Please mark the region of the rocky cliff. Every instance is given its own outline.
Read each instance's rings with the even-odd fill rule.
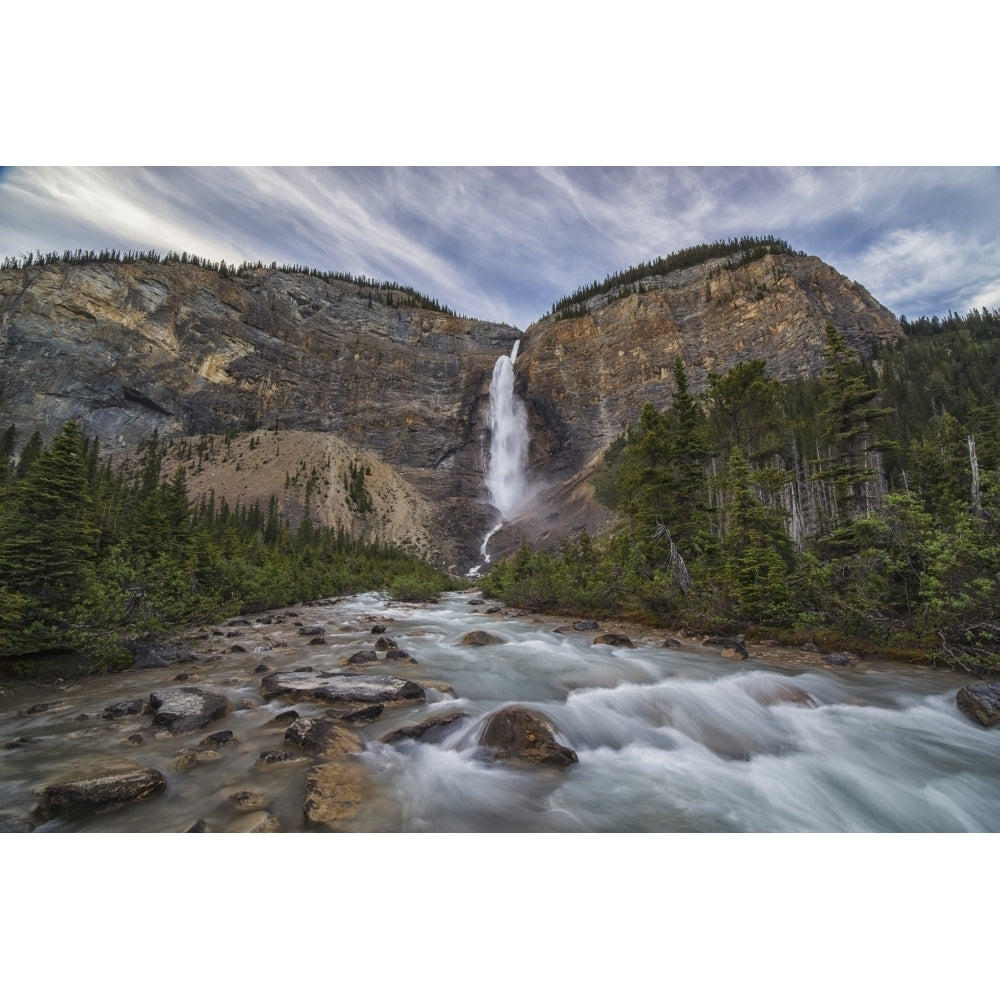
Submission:
[[[532,476],[545,488],[535,512],[497,538],[498,549],[510,548],[519,536],[550,540],[607,516],[592,503],[587,474],[605,447],[637,416],[646,400],[661,408],[670,401],[674,358],[682,357],[697,392],[711,371],[723,372],[742,359],[766,357],[770,373],[783,379],[818,371],[826,322],[832,321],[863,354],[874,342],[902,335],[896,319],[863,289],[814,257],[781,252],[728,271],[719,259],[593,296],[573,318],[546,317],[525,331],[421,308],[409,295],[364,287],[349,281],[263,267],[226,275],[187,263],[119,262],[33,266],[0,272],[0,428],[16,424],[21,445],[36,427],[48,436],[68,418],[76,418],[108,448],[130,451],[155,431],[163,438],[275,429],[319,436],[313,445],[300,436],[268,457],[267,475],[257,455],[259,488],[299,469],[303,454],[316,455],[328,485],[340,482],[345,462],[367,456],[376,464],[388,498],[376,525],[397,541],[420,537],[420,548],[458,570],[473,564],[481,537],[497,516],[485,504],[483,479],[489,382],[494,360],[521,338],[516,385],[530,413]],[[344,511],[339,500],[317,504],[332,519]],[[255,492],[242,462],[240,490]]]
[[[528,328],[518,364],[521,390],[535,415],[535,467],[562,478],[579,470],[637,418],[646,401],[661,409],[668,404],[673,390],[672,368],[678,355],[687,367],[693,393],[704,389],[709,371],[723,374],[740,361],[764,357],[770,374],[782,380],[812,374],[821,369],[826,323],[832,321],[863,356],[871,356],[872,343],[902,336],[897,319],[861,286],[848,280],[816,257],[777,253],[728,271],[716,260],[667,275],[643,278],[637,290],[623,296],[621,288],[586,301],[586,315],[565,319],[549,316]]]
[[[404,293],[373,290],[349,282],[263,268],[228,276],[193,264],[137,262],[38,266],[0,272],[0,423],[17,427],[22,445],[37,427],[48,437],[69,418],[76,418],[108,448],[129,451],[156,431],[161,439],[271,427],[329,435],[395,469],[432,506],[441,557],[451,563],[474,551],[492,515],[482,508],[482,414],[493,363],[521,334],[512,327],[460,318],[415,306]],[[332,470],[331,482],[344,470]]]

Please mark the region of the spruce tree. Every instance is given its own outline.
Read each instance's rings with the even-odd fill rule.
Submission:
[[[4,508],[0,536],[0,578],[11,589],[56,605],[66,602],[83,582],[88,568],[94,557],[98,533],[93,503],[87,481],[86,440],[76,422],[71,420],[65,425],[47,450],[43,450],[34,461]]]
[[[870,460],[872,452],[893,446],[891,442],[877,440],[877,429],[880,422],[893,412],[893,408],[872,405],[879,395],[879,389],[870,387],[860,370],[857,352],[849,347],[845,338],[831,322],[826,327],[826,346],[823,353],[825,365],[822,375],[821,409],[819,415],[822,446],[814,478],[831,486],[834,503],[831,520],[834,527],[845,525],[869,511],[871,505],[868,485],[876,481],[878,473]]]

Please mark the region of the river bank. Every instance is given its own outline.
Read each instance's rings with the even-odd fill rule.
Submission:
[[[733,649],[626,622],[585,623],[498,607],[467,592],[444,595],[438,603],[403,604],[368,594],[303,605],[187,633],[191,661],[114,674],[26,681],[0,697],[0,751],[5,777],[0,822],[6,830],[50,832],[550,831],[991,830],[1000,826],[1000,779],[994,766],[997,732],[976,727],[955,708],[956,693],[968,677],[904,663],[856,660],[841,668],[823,662],[821,654],[750,643],[744,660]],[[541,766],[483,745],[490,718],[515,705],[530,713],[526,738],[556,747]],[[85,773],[110,776],[123,788],[117,808],[85,814],[65,806]]]

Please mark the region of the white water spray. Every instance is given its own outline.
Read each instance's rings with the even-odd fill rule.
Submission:
[[[509,356],[504,355],[498,358],[494,366],[490,388],[489,424],[491,435],[491,444],[485,479],[491,503],[500,512],[501,520],[485,536],[480,551],[486,564],[491,560],[486,550],[490,539],[507,521],[521,513],[527,498],[526,478],[529,437],[526,407],[514,393],[514,365],[517,357],[520,341],[516,341]],[[469,571],[470,576],[477,575],[481,564]]]
[[[514,366],[521,341],[516,341],[509,356],[500,356],[494,366],[491,383],[489,420],[491,433],[491,446],[486,482],[492,504],[499,510],[504,522],[520,513],[525,499],[527,456],[529,441],[526,409],[514,392]]]

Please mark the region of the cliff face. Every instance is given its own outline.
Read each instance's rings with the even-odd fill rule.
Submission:
[[[463,319],[420,308],[403,293],[373,290],[343,281],[262,268],[227,276],[191,264],[133,262],[35,266],[0,273],[0,429],[16,424],[22,445],[36,428],[47,437],[72,417],[108,447],[131,451],[155,431],[164,438],[258,429],[313,434],[330,483],[339,482],[348,459],[368,456],[400,478],[390,490],[401,513],[380,515],[402,538],[420,536],[422,550],[463,571],[475,562],[483,534],[495,521],[483,484],[489,382],[494,361],[521,338],[516,387],[530,413],[532,476],[545,487],[533,513],[497,536],[491,551],[510,550],[521,536],[543,540],[598,526],[608,515],[593,504],[588,483],[597,455],[638,416],[646,400],[661,409],[671,400],[673,360],[682,357],[695,392],[704,387],[708,371],[724,372],[741,360],[764,356],[770,373],[782,379],[819,371],[827,321],[835,323],[853,346],[868,355],[874,342],[902,335],[896,319],[862,288],[814,257],[778,253],[731,271],[715,260],[664,276],[644,278],[631,295],[618,290],[588,300],[586,315],[562,320],[547,316],[523,334],[510,326]],[[313,445],[298,437],[296,448],[276,449],[267,477],[281,482],[291,454],[312,454]]]
[[[37,427],[48,437],[69,418],[76,418],[107,447],[130,450],[157,430],[161,439],[257,427],[331,434],[396,469],[434,507],[438,540],[457,539],[457,544],[442,546],[448,562],[474,552],[492,514],[482,508],[482,414],[493,363],[521,334],[510,326],[461,319],[413,306],[402,293],[371,290],[349,283],[265,268],[229,277],[194,265],[137,262],[47,266],[0,272],[0,416],[5,427],[16,424],[22,445]]]
[[[822,369],[826,322],[833,322],[860,354],[870,357],[873,343],[903,336],[897,319],[864,289],[815,257],[784,253],[767,256],[729,271],[719,259],[640,282],[586,300],[586,314],[566,319],[549,316],[528,328],[518,362],[518,390],[529,406],[532,435],[532,471],[543,487],[531,511],[493,537],[492,550],[509,554],[522,538],[545,545],[585,528],[594,533],[608,524],[609,512],[595,503],[589,481],[605,448],[638,416],[647,401],[659,409],[668,407],[674,387],[673,366],[678,355],[684,363],[693,393],[705,389],[709,372],[723,374],[741,361],[765,357],[769,374],[781,380],[814,374]]]
[[[833,322],[856,350],[869,357],[873,342],[898,338],[903,334],[896,318],[861,288],[815,257],[785,254],[768,256],[729,272],[716,260],[664,276],[643,278],[640,292],[619,298],[616,291],[587,301],[587,315],[561,320],[549,316],[528,328],[518,364],[522,392],[533,410],[537,432],[534,457],[538,468],[562,478],[579,470],[637,418],[647,400],[659,409],[668,405],[673,389],[672,369],[677,355],[684,361],[694,393],[706,388],[708,372],[723,374],[740,361],[765,357],[768,374],[783,380],[820,371],[827,322]]]

